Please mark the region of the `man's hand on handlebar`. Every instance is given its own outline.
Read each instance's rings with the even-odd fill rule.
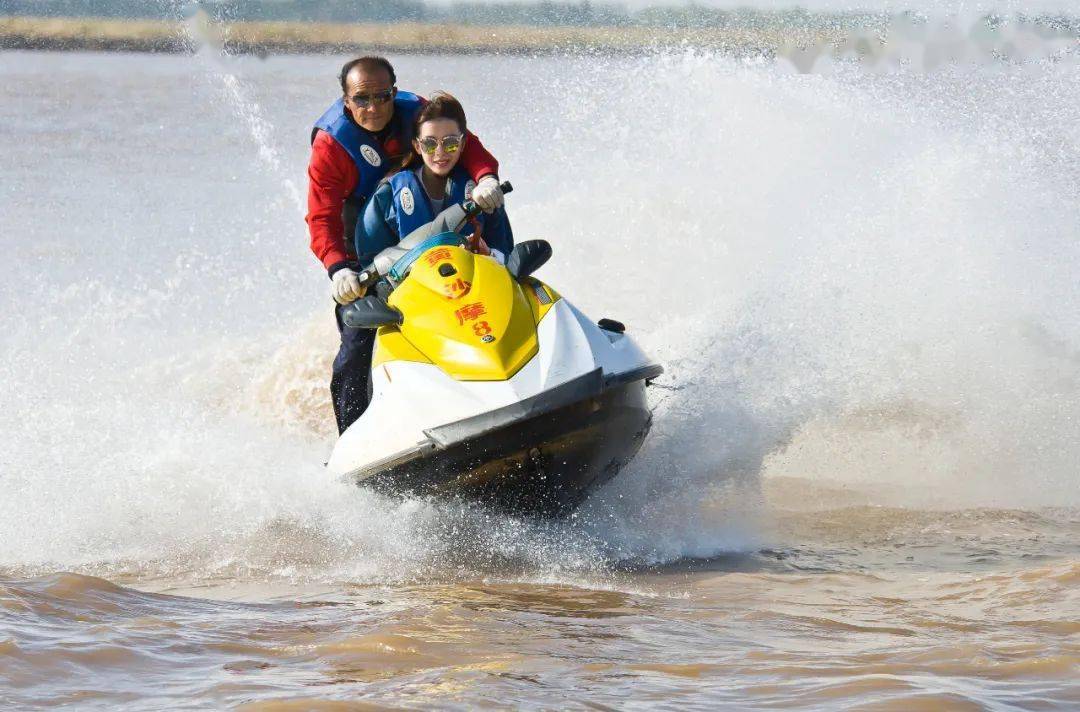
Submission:
[[[359,282],[358,272],[346,267],[335,272],[332,278],[332,296],[339,305],[346,305],[364,296],[367,288]]]

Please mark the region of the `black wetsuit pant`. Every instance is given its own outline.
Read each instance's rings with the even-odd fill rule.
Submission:
[[[339,351],[333,363],[332,376],[330,386],[333,406],[340,434],[362,415],[369,405],[372,393],[370,373],[376,330],[351,328],[342,323],[340,304],[334,309],[341,340]]]

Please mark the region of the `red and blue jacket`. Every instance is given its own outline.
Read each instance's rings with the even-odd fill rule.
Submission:
[[[312,151],[308,169],[309,182],[307,223],[309,227],[311,249],[330,275],[354,261],[356,256],[352,240],[355,225],[345,225],[342,212],[347,202],[355,204],[358,218],[363,215],[364,205],[388,170],[397,165],[408,150],[413,117],[426,100],[412,93],[400,91],[395,99],[394,114],[387,128],[377,134],[364,130],[355,123],[339,98],[320,118],[312,129]],[[477,181],[487,175],[498,175],[498,162],[470,132],[458,164],[471,177]]]

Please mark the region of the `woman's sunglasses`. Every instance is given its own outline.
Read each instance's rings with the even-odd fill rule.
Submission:
[[[418,140],[420,147],[425,154],[433,154],[440,145],[445,153],[454,153],[459,150],[463,142],[464,134],[443,136],[440,140],[434,137],[426,137]]]
[[[374,104],[379,105],[383,104],[392,99],[394,94],[394,89],[392,88],[383,91],[371,94],[356,94],[351,97],[352,102],[360,108],[366,108]]]

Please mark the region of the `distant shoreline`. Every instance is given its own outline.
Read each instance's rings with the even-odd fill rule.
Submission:
[[[714,28],[683,30],[639,26],[621,27],[559,27],[451,25],[411,23],[383,24],[341,24],[282,22],[216,24],[196,17],[189,26],[179,22],[78,18],[0,17],[0,50],[84,51],[190,53],[204,43],[231,53],[264,56],[276,54],[344,54],[364,52],[390,52],[406,54],[538,54],[565,53],[638,54],[675,48],[697,48],[741,54],[772,54],[784,47],[816,45],[840,40],[841,32],[792,29]]]

